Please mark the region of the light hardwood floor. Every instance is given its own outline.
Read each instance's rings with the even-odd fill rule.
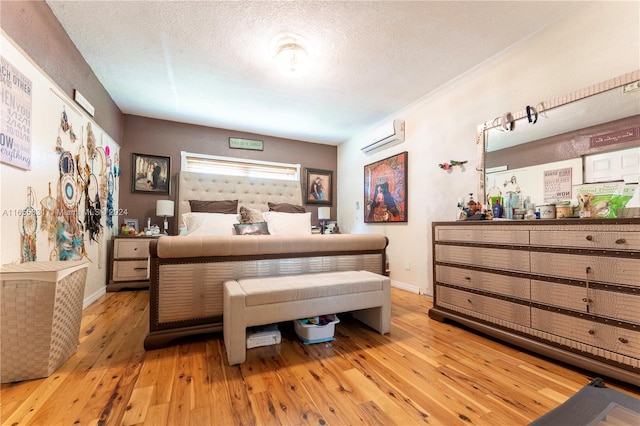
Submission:
[[[274,346],[249,349],[246,364],[228,367],[221,334],[185,339],[167,348],[145,352],[142,344],[148,328],[148,290],[107,293],[83,312],[79,350],[49,378],[2,385],[0,397],[2,425],[273,425],[282,424],[343,425],[360,424],[391,425],[525,425],[563,402],[596,376],[500,343],[456,326],[431,320],[426,314],[432,302],[426,297],[392,288],[392,333],[382,336],[345,314],[336,326],[336,341],[304,346],[297,338],[290,323],[281,325],[282,343]],[[639,388],[606,379],[606,385],[640,398]]]

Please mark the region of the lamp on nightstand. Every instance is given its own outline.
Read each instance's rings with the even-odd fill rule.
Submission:
[[[174,201],[170,200],[157,200],[156,207],[156,215],[159,217],[164,217],[164,222],[163,227],[164,225],[163,233],[168,235],[168,224],[167,217],[174,217]]]
[[[319,207],[318,210],[318,219],[320,220],[321,224],[321,233],[324,234],[325,232],[325,221],[330,219],[330,207]]]

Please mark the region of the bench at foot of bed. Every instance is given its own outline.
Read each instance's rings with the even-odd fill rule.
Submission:
[[[321,273],[231,280],[224,283],[224,314],[223,327],[224,339],[229,365],[242,364],[246,358],[246,328],[253,326],[263,325],[313,316],[343,312],[353,312],[353,316],[382,334],[390,333],[391,313],[390,282],[388,277],[366,271],[341,271]]]

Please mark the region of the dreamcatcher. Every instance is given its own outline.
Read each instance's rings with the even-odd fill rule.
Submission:
[[[77,137],[74,131],[73,130],[72,124],[69,122],[68,117],[66,111],[63,106],[63,111],[61,115],[61,128],[65,134],[68,130],[70,139],[71,143],[75,143],[77,139]]]
[[[37,213],[33,205],[37,200],[35,193],[32,187],[28,187],[27,197],[28,199],[28,205],[22,212],[21,228],[20,230],[22,238],[22,262],[29,262],[36,261],[36,235],[38,226],[37,223]]]
[[[56,206],[56,199],[52,197],[51,182],[49,182],[49,189],[48,196],[43,198],[40,203],[42,208],[41,221],[41,229],[47,233],[50,244],[54,242],[55,229],[56,221],[56,214],[55,210]]]
[[[62,139],[58,135],[56,142],[56,146],[55,148],[56,152],[61,153],[65,150],[63,149],[62,144]]]
[[[84,248],[81,230],[82,226],[78,219],[77,202],[78,204],[79,195],[75,178],[76,164],[70,151],[65,151],[60,155],[59,166],[60,177],[58,188],[58,202],[59,218],[56,222],[55,229],[55,234],[56,248],[59,260],[71,260],[76,259],[81,256],[81,252],[84,253]]]
[[[96,152],[95,154],[96,146],[96,141],[92,128],[91,122],[87,122],[87,152],[88,158],[93,159],[95,158]]]
[[[118,180],[114,178],[118,178],[121,174],[121,170],[119,166],[119,153],[116,153],[114,157],[113,171],[114,179],[114,189],[118,187],[117,186]]]
[[[99,195],[101,204],[104,205],[106,201],[108,192],[107,181],[108,178],[107,173],[108,168],[107,166],[108,162],[107,158],[106,151],[102,146],[95,147],[95,156],[92,162],[92,172],[96,174],[96,162],[99,169],[97,175],[99,186]]]
[[[66,133],[70,128],[70,126],[66,112],[65,108],[63,106],[63,110],[61,116],[61,124],[60,126],[64,133],[65,132]]]
[[[84,195],[85,193],[85,230],[89,233],[89,237],[91,241],[99,242],[98,238],[101,232],[101,205],[99,193],[99,187],[96,175],[92,173],[89,177],[89,181],[85,188]]]
[[[106,226],[111,229],[113,229],[113,195],[115,187],[115,182],[113,170],[116,167],[112,165],[112,160],[110,154],[111,150],[108,144],[107,144],[104,150],[105,151],[106,163],[105,161],[107,175],[106,190]]]
[[[108,228],[113,229],[113,195],[115,182],[114,175],[110,170],[108,174],[107,186],[108,188],[106,206],[106,224]]]

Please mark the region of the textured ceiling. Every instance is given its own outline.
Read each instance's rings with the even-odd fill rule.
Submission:
[[[365,130],[524,38],[538,31],[575,7],[579,2],[505,1],[341,1],[57,1],[47,0],[48,4],[100,81],[123,113],[321,143],[337,144]],[[313,64],[310,73],[299,79],[287,79],[278,73],[268,45],[281,32],[297,32],[309,42]]]

